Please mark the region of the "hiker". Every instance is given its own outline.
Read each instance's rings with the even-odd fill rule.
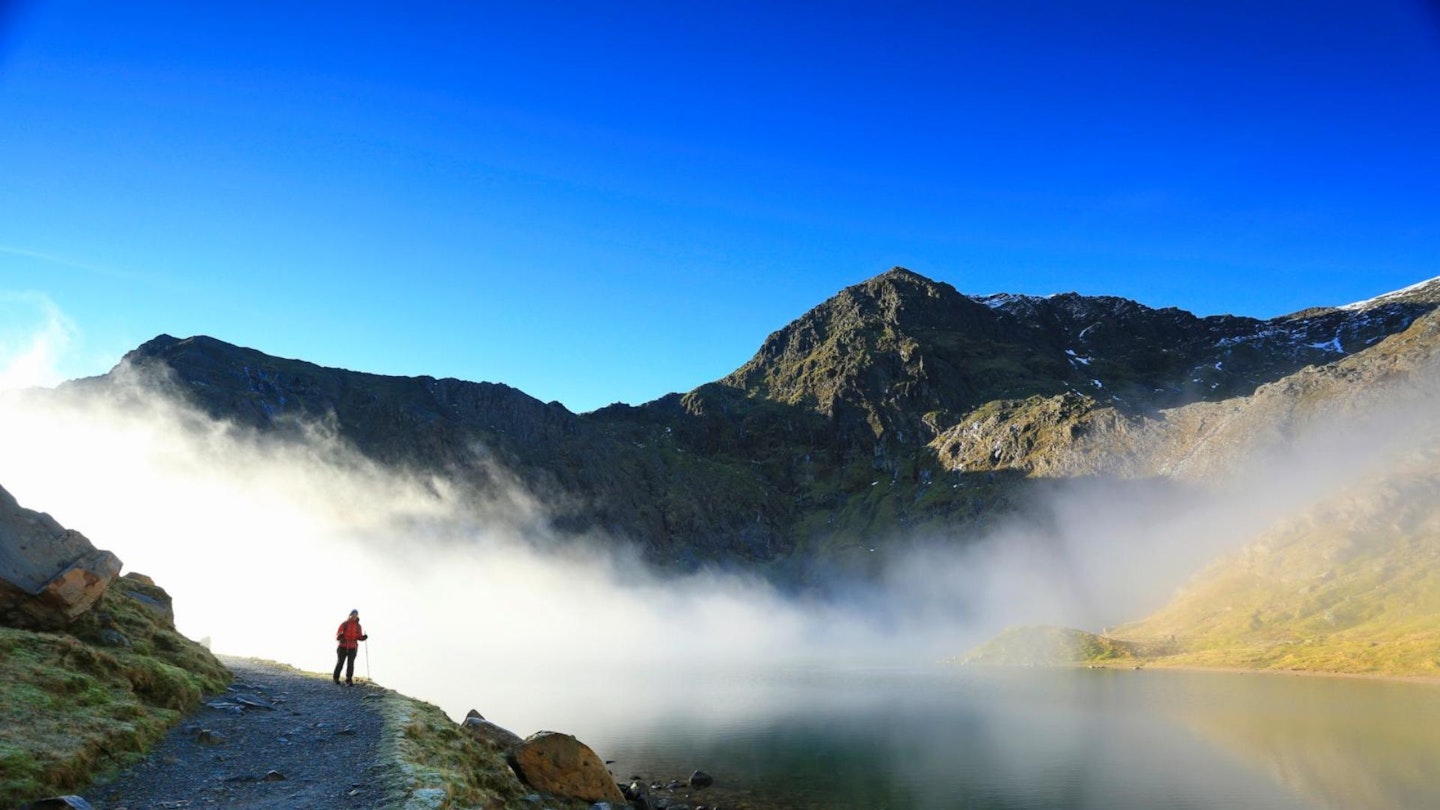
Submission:
[[[334,671],[333,679],[335,684],[339,684],[342,667],[345,668],[346,682],[347,686],[353,686],[353,671],[358,648],[358,641],[363,641],[368,639],[360,624],[358,610],[351,610],[347,619],[337,628],[336,639],[338,644],[337,651],[337,661]]]

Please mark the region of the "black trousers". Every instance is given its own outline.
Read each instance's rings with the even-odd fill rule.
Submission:
[[[335,667],[333,679],[337,682],[339,681],[342,668],[345,668],[345,676],[347,684],[353,682],[353,678],[354,666],[358,648],[346,648],[342,646],[337,648],[337,662]]]

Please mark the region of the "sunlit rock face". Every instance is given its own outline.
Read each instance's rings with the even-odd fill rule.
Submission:
[[[79,532],[65,529],[49,515],[24,508],[4,489],[0,487],[0,624],[32,630],[62,630],[89,609],[102,595],[121,570],[122,563],[112,552],[97,549]]]

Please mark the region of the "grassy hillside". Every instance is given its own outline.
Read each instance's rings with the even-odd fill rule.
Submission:
[[[68,633],[40,633],[0,627],[0,806],[8,807],[48,795],[70,791],[89,782],[97,774],[120,768],[132,761],[184,714],[198,706],[204,693],[222,690],[231,675],[206,649],[167,628],[118,581]],[[123,635],[131,646],[110,646],[101,640],[115,631]]]
[[[1115,630],[1115,637],[1152,642],[1173,637],[1179,649],[1168,661],[1179,664],[1410,675],[1440,675],[1440,511],[1440,478],[1434,453],[1415,452],[1408,463],[1363,488],[1350,490],[1312,512],[1275,528],[1245,550],[1210,567],[1162,611],[1144,620]]]
[[[1364,483],[1347,487],[1263,533],[1241,551],[1216,562],[1194,578],[1167,606],[1145,619],[1109,630],[1105,636],[1058,628],[1013,628],[967,654],[962,663],[1036,666],[1099,662],[1406,676],[1440,676],[1440,509],[1440,449],[1415,435],[1415,446],[1376,470]]]

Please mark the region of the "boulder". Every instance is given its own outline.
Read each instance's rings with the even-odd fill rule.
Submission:
[[[499,751],[507,751],[524,742],[518,735],[480,716],[473,711],[461,725],[462,731],[483,744],[488,748]]]
[[[93,606],[120,572],[122,562],[109,551],[98,550],[80,533],[63,528],[50,515],[23,508],[6,490],[0,487],[0,624],[25,629],[50,631],[64,629]]]
[[[130,572],[121,577],[114,585],[117,589],[146,608],[164,628],[175,630],[172,599],[167,592],[146,575]]]
[[[543,792],[594,802],[607,801],[622,804],[625,800],[618,786],[601,759],[594,751],[571,735],[554,732],[542,731],[527,738],[512,750],[515,767],[522,779],[531,786]]]

